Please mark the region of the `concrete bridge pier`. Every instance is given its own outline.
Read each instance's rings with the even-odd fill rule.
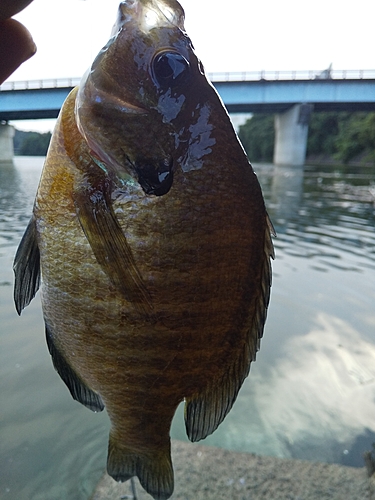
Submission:
[[[0,162],[9,162],[13,161],[14,154],[13,139],[15,133],[14,131],[14,127],[6,123],[0,123]]]
[[[305,161],[307,144],[308,129],[308,125],[313,106],[309,104],[298,104],[293,106],[283,113],[275,114],[275,142],[273,162],[277,165],[303,165]]]

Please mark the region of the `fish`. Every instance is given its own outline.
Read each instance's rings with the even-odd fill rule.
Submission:
[[[137,476],[143,488],[156,500],[165,500],[173,494],[174,478],[170,447],[170,428],[177,406],[183,401],[186,433],[193,443],[213,433],[231,409],[259,348],[270,298],[273,229],[267,213],[260,185],[220,98],[207,76],[184,27],[184,10],[176,0],[126,0],[121,2],[109,42],[103,47],[78,87],[72,90],[61,109],[45,161],[31,217],[14,259],[14,300],[19,315],[40,289],[47,343],[54,367],[74,399],[96,413],[106,408],[111,423],[108,444],[107,473],[121,483]]]

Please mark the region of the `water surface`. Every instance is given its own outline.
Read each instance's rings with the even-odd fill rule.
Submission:
[[[206,444],[266,455],[301,458],[359,466],[363,466],[362,455],[375,439],[375,168],[323,167],[295,168],[255,165],[263,189],[269,213],[279,237],[274,240],[276,255],[271,303],[261,349],[232,411],[217,431],[205,440]],[[106,413],[94,414],[73,400],[52,366],[45,342],[39,297],[18,317],[14,309],[12,297],[13,274],[11,269],[15,251],[29,219],[44,158],[17,157],[14,165],[1,165],[0,170],[0,442],[0,497],[9,500],[87,500],[105,468],[108,428],[108,419]],[[181,407],[173,424],[172,436],[185,440]]]

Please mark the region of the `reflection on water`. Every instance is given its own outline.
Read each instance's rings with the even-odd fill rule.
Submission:
[[[375,439],[375,168],[290,168],[259,165],[256,169],[263,188],[268,209],[278,235],[275,244],[274,280],[269,314],[261,349],[231,413],[215,433],[204,441],[208,444],[267,455],[301,458],[363,466],[362,455]],[[39,299],[35,299],[19,319],[15,313],[12,301],[12,262],[15,250],[29,219],[43,159],[16,158],[16,166],[8,165],[0,167],[0,293],[1,335],[0,366],[0,497],[13,500],[87,499],[105,467],[108,424],[106,413],[96,415],[74,402],[52,367],[45,343]],[[185,439],[182,412],[180,407],[172,428],[173,438]]]
[[[39,298],[35,299],[20,318],[15,313],[12,296],[13,273],[12,264],[16,248],[29,220],[44,158],[15,158],[15,164],[0,165],[0,341],[0,499],[23,500],[87,499],[105,466],[107,421],[105,415],[94,415],[81,409],[60,386],[61,382],[52,367],[44,338],[44,329]]]

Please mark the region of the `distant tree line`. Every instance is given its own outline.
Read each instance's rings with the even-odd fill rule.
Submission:
[[[31,156],[45,156],[48,148],[51,137],[51,132],[44,133],[20,131],[16,129],[15,131],[15,135],[13,140],[15,153],[16,155]]]
[[[375,112],[366,113],[362,112],[314,112],[311,117],[309,128],[307,150],[307,157],[329,157],[339,162],[346,163],[358,158],[362,161],[375,162]],[[239,136],[251,161],[260,162],[272,162],[273,156],[274,140],[275,136],[274,127],[274,115],[266,114],[254,114],[252,118],[239,128]],[[44,156],[47,151],[51,137],[51,132],[41,134],[36,132],[27,132],[15,130],[14,143],[15,155]]]
[[[343,163],[347,163],[354,159],[361,161],[375,162],[375,112],[314,112],[311,117],[309,128],[307,150],[307,157],[328,157]],[[273,158],[274,136],[274,115],[262,114],[254,114],[244,125],[240,127],[239,136],[251,161],[266,162],[271,162]]]

